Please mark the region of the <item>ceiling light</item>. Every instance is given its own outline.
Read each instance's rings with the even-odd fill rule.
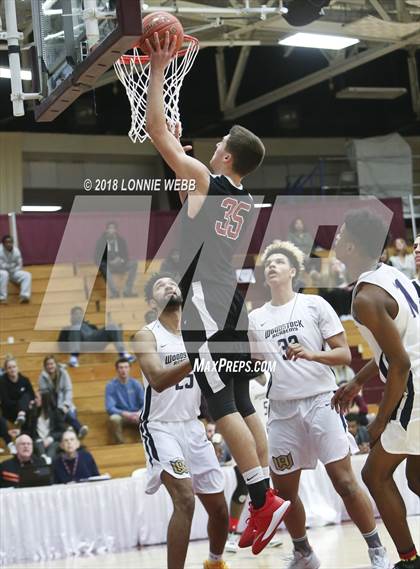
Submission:
[[[10,68],[2,67],[0,67],[0,78],[5,78],[10,80],[11,76]],[[31,81],[32,79],[32,74],[30,70],[21,70],[20,72],[21,78],[22,80]]]
[[[392,100],[404,95],[407,93],[407,89],[403,87],[348,87],[336,93],[336,97],[340,99],[373,99]]]
[[[254,206],[254,208],[271,208],[272,206],[272,204],[270,203],[255,203]]]
[[[357,38],[353,38],[341,36],[336,36],[320,34],[316,34],[300,32],[278,41],[280,45],[299,47],[325,49],[340,50],[360,42]]]
[[[24,212],[54,212],[58,211],[62,209],[62,206],[58,206],[54,205],[48,206],[26,205],[23,206],[21,206],[21,211]]]

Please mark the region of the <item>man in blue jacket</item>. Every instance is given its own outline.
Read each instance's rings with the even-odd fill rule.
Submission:
[[[144,390],[142,385],[130,376],[131,366],[130,361],[126,358],[122,357],[117,360],[115,365],[117,376],[107,384],[105,394],[105,402],[106,410],[110,417],[111,426],[116,443],[124,443],[122,429],[124,424],[133,424],[138,425],[141,411],[143,407],[144,399]]]

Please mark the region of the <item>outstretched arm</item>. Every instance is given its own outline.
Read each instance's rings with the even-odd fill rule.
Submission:
[[[159,358],[155,339],[152,333],[148,330],[141,330],[135,336],[135,343],[142,348],[136,352],[137,354],[141,370],[154,390],[160,393],[166,389],[177,384],[185,378],[192,370],[189,359],[181,363],[169,368],[163,368]]]
[[[178,138],[168,131],[166,123],[164,107],[164,79],[165,69],[175,54],[176,36],[170,39],[169,32],[165,33],[164,45],[160,45],[158,34],[154,36],[153,45],[147,40],[148,47],[150,51],[150,78],[147,97],[146,120],[146,129],[154,145],[165,161],[174,172],[178,178],[195,180],[196,188],[194,193],[207,194],[209,183],[210,172],[201,162],[186,154]]]

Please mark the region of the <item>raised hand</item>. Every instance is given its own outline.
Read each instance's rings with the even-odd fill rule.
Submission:
[[[148,48],[150,56],[150,64],[152,70],[164,70],[176,53],[177,41],[177,35],[170,36],[169,31],[166,31],[162,46],[160,42],[159,34],[155,31],[152,42],[147,38],[145,42]]]

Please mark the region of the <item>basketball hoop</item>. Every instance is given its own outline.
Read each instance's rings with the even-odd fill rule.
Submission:
[[[138,48],[134,46],[132,54],[121,56],[114,64],[115,71],[119,79],[124,86],[130,103],[131,111],[131,127],[128,134],[132,142],[143,142],[149,137],[145,129],[146,117],[147,91],[150,73],[150,56],[141,54]],[[184,78],[191,68],[199,50],[199,43],[197,38],[185,34],[184,39],[188,45],[177,53],[165,70],[164,85],[164,98],[165,116],[169,128],[174,134],[176,125],[180,120],[178,104],[180,91]]]

